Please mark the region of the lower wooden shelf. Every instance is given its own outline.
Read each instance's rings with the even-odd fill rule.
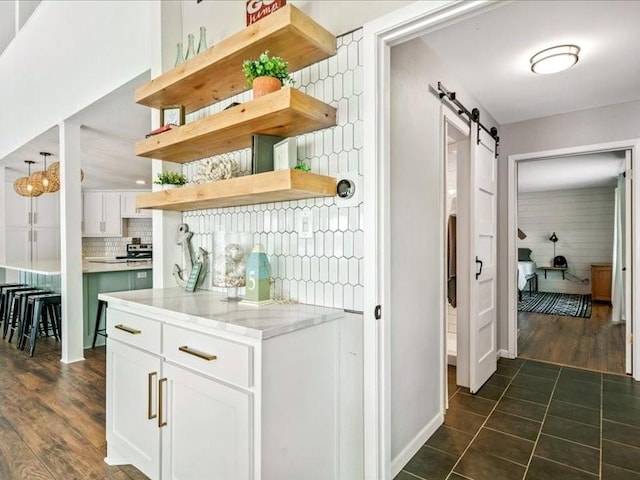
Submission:
[[[332,177],[291,169],[293,170],[281,170],[240,177],[203,184],[182,187],[171,190],[140,194],[136,199],[136,208],[155,209],[177,211],[188,211],[236,206],[334,196],[336,192],[336,179]]]

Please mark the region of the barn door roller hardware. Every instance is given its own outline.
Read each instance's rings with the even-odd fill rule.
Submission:
[[[497,127],[492,127],[489,129],[480,122],[480,112],[478,108],[474,108],[470,111],[457,99],[456,92],[449,91],[440,81],[437,85],[439,99],[448,101],[448,104],[452,104],[455,108],[459,116],[460,115],[466,115],[469,120],[477,125],[478,133],[477,138],[477,142],[480,143],[480,129],[482,129],[490,135],[496,142],[495,156],[498,157],[498,151],[499,139]]]

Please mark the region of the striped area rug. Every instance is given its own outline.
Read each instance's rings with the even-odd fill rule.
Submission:
[[[590,318],[592,309],[591,295],[571,294],[543,292],[538,292],[530,296],[525,292],[523,292],[522,299],[518,304],[518,311],[531,312],[552,315]]]

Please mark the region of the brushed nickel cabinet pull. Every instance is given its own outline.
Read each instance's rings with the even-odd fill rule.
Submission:
[[[180,347],[179,346],[179,350],[185,353],[195,356],[204,360],[209,361],[216,360],[218,356],[214,355],[205,353],[191,348],[185,345]]]
[[[157,372],[152,372],[148,374],[148,419],[153,419],[157,417],[157,413],[153,413],[152,409],[153,397],[152,392],[154,383],[154,377],[157,377]]]
[[[141,330],[132,328],[121,324],[119,324],[114,327],[115,328],[121,330],[134,335],[142,333],[141,332]]]
[[[162,385],[167,383],[167,378],[163,378],[159,380],[158,387],[159,404],[158,423],[158,427],[161,428],[167,425],[167,421],[164,417],[164,398]]]

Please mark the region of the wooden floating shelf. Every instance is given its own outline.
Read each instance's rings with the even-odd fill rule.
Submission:
[[[179,211],[188,211],[246,205],[334,196],[336,192],[336,178],[311,173],[293,170],[281,170],[240,177],[203,184],[182,187],[170,190],[139,194],[136,199],[136,208],[140,208]]]
[[[213,115],[137,142],[135,146],[135,153],[140,156],[182,163],[250,147],[252,134],[264,134],[288,137],[336,125],[336,109],[291,87],[287,87],[278,91]]]
[[[326,30],[292,5],[288,4],[275,12],[206,50],[200,54],[138,88],[135,94],[135,101],[140,104],[156,108],[184,106],[188,113],[233,96],[246,90],[245,79],[241,66],[244,60],[256,58],[267,49],[271,55],[282,57],[289,65],[289,71],[295,71],[336,54],[336,40],[334,35]]]

